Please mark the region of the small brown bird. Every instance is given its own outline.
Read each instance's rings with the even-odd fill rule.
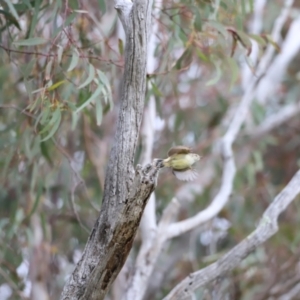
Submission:
[[[191,152],[191,148],[184,146],[174,146],[169,150],[168,154],[168,158],[162,160],[162,164],[164,167],[168,167],[172,169],[173,174],[180,180],[187,181],[191,181],[195,179],[199,174],[192,168],[195,163],[200,160],[201,157],[197,154]]]

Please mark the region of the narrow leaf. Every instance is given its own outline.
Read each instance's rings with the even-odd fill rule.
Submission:
[[[79,61],[79,53],[77,49],[75,48],[73,48],[73,52],[70,65],[68,69],[67,68],[67,72],[69,72],[73,70],[77,65]]]
[[[24,84],[30,100],[31,102],[33,98],[32,93],[32,81],[27,81],[29,80],[24,79]]]
[[[65,83],[66,81],[67,80],[62,80],[58,82],[47,88],[47,91],[51,91],[56,89],[57,88],[61,85]]]
[[[57,34],[62,31],[62,29],[71,24],[77,15],[76,13],[73,13],[69,15],[64,23],[65,24],[63,24],[56,29],[54,31],[52,35],[52,38],[56,37]]]
[[[43,124],[41,125],[45,124],[45,123],[48,118],[50,114],[50,108],[48,107],[45,109],[44,109],[38,117],[35,124],[35,128],[38,124],[38,123]]]
[[[52,56],[49,60],[49,61],[46,66],[45,73],[45,80],[48,80],[46,81],[50,80],[51,76],[51,72],[53,63],[53,58]]]
[[[57,116],[58,116],[55,120],[54,124],[48,135],[41,140],[41,142],[45,141],[52,137],[55,134],[59,127],[61,120],[61,112],[58,108],[57,113],[58,111]]]
[[[51,119],[47,123],[45,127],[38,133],[42,134],[48,132],[52,126],[53,126],[58,119],[59,118],[60,110],[58,109],[56,109],[52,115]]]
[[[98,69],[97,68],[97,73],[99,78],[103,84],[104,84],[107,91],[107,94],[110,106],[110,109],[114,108],[113,107],[112,93],[109,81],[108,80],[104,73],[102,72]]]
[[[80,89],[86,86],[91,83],[95,76],[95,69],[92,64],[89,64],[89,71],[88,78],[77,88]]]
[[[10,11],[16,20],[19,20],[19,17],[17,12],[14,6],[10,0],[4,0],[8,6],[10,10]]]
[[[124,47],[122,39],[121,40],[119,37],[118,42],[119,53],[122,55],[124,54]]]
[[[12,43],[18,46],[30,46],[39,45],[47,43],[47,40],[43,38],[35,37],[37,38],[30,38],[25,40],[21,40],[15,41]]]
[[[208,24],[212,27],[214,28],[223,35],[224,38],[226,39],[228,35],[227,31],[224,26],[220,23],[216,21],[209,21]]]
[[[231,74],[231,76],[230,89],[231,89],[234,83],[238,80],[239,74],[239,68],[237,63],[233,58],[229,57],[228,56],[226,60],[229,67],[229,74]]]
[[[100,126],[102,121],[103,113],[102,104],[99,98],[97,102],[96,100],[96,115],[97,125]]]
[[[238,35],[238,39],[239,41],[242,45],[247,51],[247,55],[248,57],[251,53],[252,49],[252,44],[250,38],[243,32],[239,30],[236,30],[236,31]]]
[[[202,23],[201,16],[197,7],[196,6],[195,11],[196,16],[194,22],[194,27],[196,31],[202,31]]]
[[[57,56],[58,64],[60,64],[60,62],[61,62],[64,49],[62,46],[58,45]]]
[[[77,108],[76,113],[77,113],[87,106],[100,95],[104,87],[101,84],[95,91],[81,106]]]
[[[249,37],[254,40],[262,47],[266,47],[267,44],[265,39],[260,36],[252,34],[249,34]]]
[[[106,11],[106,1],[104,0],[98,0],[98,2],[100,9],[101,10],[104,15]]]
[[[211,80],[206,83],[206,86],[210,86],[216,84],[219,80],[221,77],[221,73],[220,64],[219,62],[215,62],[213,61],[214,64],[216,68],[216,73],[215,77],[211,79]]]

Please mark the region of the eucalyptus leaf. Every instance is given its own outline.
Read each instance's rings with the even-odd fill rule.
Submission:
[[[103,112],[102,104],[100,100],[100,98],[97,102],[96,100],[96,115],[97,125],[100,126],[101,122],[102,122]]]
[[[75,113],[77,113],[81,111],[81,110],[87,106],[100,95],[103,91],[104,87],[103,85],[99,85],[92,95],[79,107],[77,109]]]
[[[79,86],[78,85],[78,89],[80,89],[86,86],[92,82],[95,76],[95,69],[92,64],[89,64],[89,71],[87,79]]]
[[[62,114],[61,116],[61,112],[58,108],[53,115],[53,119],[51,119],[53,125],[47,136],[42,139],[41,142],[45,141],[49,139],[55,134],[59,127],[61,120]]]
[[[73,70],[77,65],[79,61],[79,53],[77,49],[75,48],[73,48],[73,51],[71,61],[69,66],[67,70],[67,72],[69,72]]]
[[[25,40],[21,40],[15,41],[12,43],[17,46],[32,46],[39,45],[47,43],[47,40],[43,38],[37,37],[35,38],[30,38]]]
[[[216,73],[215,77],[214,77],[206,83],[206,86],[210,86],[215,84],[220,80],[222,73],[220,66],[220,62],[216,61],[213,60],[213,64],[214,64],[216,69]]]

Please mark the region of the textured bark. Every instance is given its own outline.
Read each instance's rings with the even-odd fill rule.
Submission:
[[[103,202],[99,216],[90,235],[82,256],[64,288],[61,299],[103,299],[113,281],[121,269],[130,251],[146,203],[155,187],[159,166],[149,164],[145,168],[138,167],[135,173],[133,166],[134,157],[144,106],[146,82],[146,68],[147,46],[151,17],[152,1],[138,0],[133,3],[127,0],[114,2],[126,33],[125,65],[121,101],[116,134],[110,156],[105,182]]]

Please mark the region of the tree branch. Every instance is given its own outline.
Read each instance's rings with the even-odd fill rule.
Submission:
[[[201,270],[193,273],[188,276],[169,293],[163,300],[189,299],[192,292],[198,288],[203,286],[235,268],[243,259],[257,247],[266,241],[278,231],[278,217],[288,206],[300,192],[300,169],[298,171],[287,185],[276,197],[266,210],[263,215],[256,230],[254,231],[245,239],[236,246],[220,259],[216,262]]]
[[[130,251],[145,206],[155,186],[159,167],[154,164],[150,164],[143,168],[139,167],[134,176],[133,162],[144,106],[146,79],[147,46],[151,20],[152,1],[137,0],[133,3],[128,0],[114,2],[126,34],[125,67],[122,89],[120,109],[116,133],[108,164],[104,189],[104,196],[100,214],[94,226],[80,260],[64,288],[61,299],[87,299],[92,300],[104,298],[111,284],[121,269]]]
[[[184,233],[206,222],[219,213],[226,204],[232,191],[233,182],[236,172],[236,168],[232,148],[232,146],[247,116],[251,102],[252,103],[256,90],[257,86],[265,72],[274,52],[274,47],[269,45],[257,68],[256,74],[251,79],[240,103],[238,107],[235,111],[227,131],[222,139],[220,143],[221,154],[223,158],[223,171],[221,185],[220,189],[210,205],[205,209],[193,217],[170,225],[167,231],[168,238],[172,238]],[[272,37],[275,42],[279,41],[281,28],[285,22],[289,12],[290,6],[294,2],[291,0],[286,0],[286,8],[282,10],[275,23],[272,33]]]
[[[259,138],[263,136],[271,131],[275,128],[283,124],[295,116],[300,113],[300,102],[296,103],[293,103],[283,107],[276,113],[271,115],[264,120],[261,124],[254,128],[252,128],[248,130],[248,134],[253,138]]]

